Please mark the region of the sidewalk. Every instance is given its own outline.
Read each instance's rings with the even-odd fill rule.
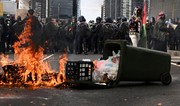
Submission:
[[[170,57],[180,57],[180,51],[175,50],[177,51],[173,50],[169,50],[166,52],[172,56]]]
[[[175,65],[180,67],[180,51],[169,50],[167,51],[171,56],[171,64]]]

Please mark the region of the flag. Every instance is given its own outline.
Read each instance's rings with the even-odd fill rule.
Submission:
[[[145,27],[146,23],[146,0],[144,0],[144,5],[142,17],[142,23]]]
[[[140,41],[141,42],[140,46],[143,47],[147,47],[147,40],[146,27],[146,0],[144,0],[144,4],[142,16],[142,35]]]

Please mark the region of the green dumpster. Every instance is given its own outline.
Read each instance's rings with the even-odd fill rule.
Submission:
[[[139,47],[133,47],[129,45],[126,45],[126,41],[118,40],[107,40],[105,43],[103,53],[103,59],[107,59],[109,57],[107,56],[112,56],[112,51],[118,52],[119,49],[120,51],[120,60],[118,73],[116,81],[112,84],[116,84],[120,81],[161,81],[163,85],[168,85],[170,84],[172,79],[170,74],[171,62],[171,56],[168,54],[164,52],[158,51],[153,50]]]

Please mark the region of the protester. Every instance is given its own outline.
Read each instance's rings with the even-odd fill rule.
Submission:
[[[140,35],[142,31],[141,27],[142,29],[142,21],[141,23],[142,19],[142,8],[138,6],[134,9],[133,15],[130,20],[129,23],[130,34],[129,35],[131,39],[132,45],[132,46],[136,47],[139,46],[139,42],[141,38],[140,39]]]
[[[153,45],[152,39],[154,26],[155,24],[155,18],[153,17],[151,17],[149,21],[148,19],[149,22],[146,24],[147,38],[147,47],[148,49],[152,49],[152,43]]]
[[[165,16],[164,12],[160,12],[158,15],[157,22],[155,23],[153,37],[153,49],[156,50],[167,52],[167,38],[168,38],[167,34],[168,30],[167,26],[165,22]]]
[[[34,15],[34,10],[33,9],[29,9],[27,15],[27,16],[24,20],[24,21],[26,25],[28,21],[31,21],[30,26],[31,26],[31,30],[32,34],[30,38],[32,41],[30,45],[32,46],[33,51],[37,52],[39,48],[41,45],[41,39],[42,41],[41,37],[42,39],[41,32],[42,34],[41,25],[37,17],[35,16]]]

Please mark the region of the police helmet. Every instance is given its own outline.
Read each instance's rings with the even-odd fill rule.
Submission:
[[[33,9],[29,9],[28,12],[31,16],[32,15],[34,14],[34,10]]]
[[[96,20],[96,22],[101,22],[102,20],[102,18],[101,17],[97,17]]]
[[[85,22],[87,20],[83,17],[85,16],[80,16],[78,19],[78,21],[83,22]]]
[[[10,18],[10,14],[7,14],[6,18]]]
[[[75,16],[73,16],[72,19],[73,22],[76,22],[77,21],[77,17]]]
[[[3,21],[4,21],[4,17],[0,17],[0,20]]]
[[[75,16],[73,16],[72,19],[77,19],[77,17]]]
[[[17,21],[21,21],[21,16],[18,16],[17,19]]]
[[[97,21],[101,21],[103,19],[101,17],[97,17],[96,20]]]
[[[117,21],[121,21],[121,17],[119,17],[118,16]]]
[[[105,22],[110,23],[112,23],[113,22],[111,18],[110,17],[106,17],[105,20]]]
[[[128,20],[126,19],[128,18],[124,17],[122,18],[122,22],[124,22]]]

